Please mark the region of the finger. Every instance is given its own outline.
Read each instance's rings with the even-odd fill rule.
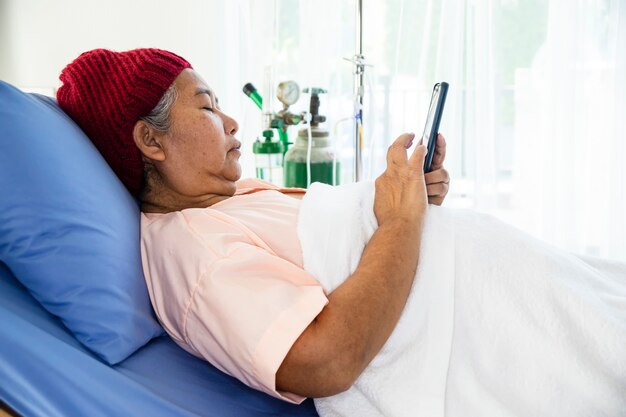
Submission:
[[[429,172],[425,174],[425,181],[428,186],[428,184],[445,183],[449,183],[450,179],[449,174],[446,169],[440,168],[440,169]]]
[[[435,153],[431,165],[431,171],[437,170],[443,167],[444,162],[446,153],[446,143],[445,139],[442,134],[438,134],[435,149]]]
[[[449,185],[445,183],[438,183],[438,184],[427,186],[427,193],[429,205],[430,204],[438,205],[441,206],[448,192]]]
[[[437,183],[433,184],[427,184],[426,189],[427,187],[427,193],[428,197],[443,197],[448,194],[447,193],[449,188],[449,184],[445,183]]]
[[[413,133],[404,133],[397,138],[392,144],[389,148],[387,154],[387,163],[388,167],[396,164],[401,161],[406,162],[407,160],[406,149],[411,146],[412,141],[415,136]]]
[[[444,200],[444,197],[433,197],[429,196],[428,199],[429,204],[440,206],[441,206]]]
[[[405,149],[409,148],[412,144],[415,137],[415,133],[403,133],[395,140],[393,145],[397,145],[398,147],[402,146]]]

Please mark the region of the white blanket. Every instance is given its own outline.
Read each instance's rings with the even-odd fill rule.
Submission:
[[[580,259],[537,240],[491,217],[468,211],[429,206],[423,234],[418,269],[411,293],[401,319],[389,340],[350,390],[338,395],[314,400],[320,416],[376,416],[521,417],[626,416],[626,264]],[[369,182],[337,187],[313,184],[303,199],[298,228],[306,269],[316,277],[330,293],[357,267],[363,249],[377,226],[373,210],[374,184]]]

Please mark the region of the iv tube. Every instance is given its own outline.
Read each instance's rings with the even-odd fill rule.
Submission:
[[[362,161],[362,139],[361,132],[359,127],[362,126],[362,121],[363,113],[362,109],[363,105],[363,75],[365,68],[362,39],[363,35],[363,27],[362,0],[356,0],[356,53],[353,58],[355,66],[354,90],[355,130],[355,155],[354,178],[355,182],[361,181]]]
[[[394,69],[394,73],[397,77],[398,73],[399,61],[399,56],[400,44],[403,27],[404,5],[406,1],[402,0],[400,2],[400,12],[399,16],[400,16],[398,28],[398,32],[396,37],[395,54],[395,58],[394,60],[395,64]]]
[[[312,142],[312,137],[311,126],[313,115],[308,111],[308,117],[307,132],[308,136],[307,151],[307,189],[310,185],[311,181],[311,164]],[[310,95],[313,96],[313,87],[310,87]]]
[[[375,157],[375,137],[373,134],[374,123],[370,123],[367,127],[367,131],[364,136],[369,137],[370,142],[369,151],[369,155],[368,178],[373,178]],[[372,79],[370,73],[366,73],[365,78],[370,92],[370,96],[369,105],[371,117],[373,120],[376,109],[375,93],[374,91]],[[361,131],[361,135],[365,132]],[[361,129],[363,130],[362,124]]]
[[[336,122],[333,128],[333,134],[334,142],[333,140],[334,145],[333,154],[334,154],[333,159],[333,185],[337,185],[337,170],[336,163],[338,151],[337,143],[338,133],[338,126],[342,123],[348,121],[352,121],[354,118],[354,116],[349,116],[340,119]]]
[[[270,129],[272,120],[274,114],[273,110],[274,94],[273,86],[274,80],[274,70],[271,65],[267,65],[264,69],[264,73],[262,91],[262,97],[266,97],[262,102],[262,126],[266,129]]]
[[[263,114],[269,114],[273,113],[273,105],[274,91],[273,87],[274,81],[274,73],[272,65],[267,65],[264,70],[263,87],[263,97],[266,97],[262,104],[262,110]]]
[[[311,128],[310,121],[307,127],[308,138],[307,157],[307,188],[310,186],[311,182],[311,164],[312,142],[312,137]]]

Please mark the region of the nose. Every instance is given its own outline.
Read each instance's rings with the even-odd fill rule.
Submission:
[[[225,133],[230,135],[234,135],[238,132],[239,128],[237,121],[231,117],[225,114],[223,114],[223,124]]]

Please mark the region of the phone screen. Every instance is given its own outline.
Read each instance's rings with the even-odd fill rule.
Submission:
[[[428,152],[427,152],[424,164],[424,172],[430,172],[433,157],[435,153],[436,142],[448,88],[448,84],[446,82],[436,83],[433,89],[425,126],[422,138],[422,142],[427,148]]]
[[[435,118],[435,114],[440,93],[441,89],[441,84],[436,84],[432,94],[425,126],[422,138],[423,142],[423,145],[428,146],[430,140],[430,136],[432,132],[433,124]],[[433,139],[436,140],[436,137]]]

